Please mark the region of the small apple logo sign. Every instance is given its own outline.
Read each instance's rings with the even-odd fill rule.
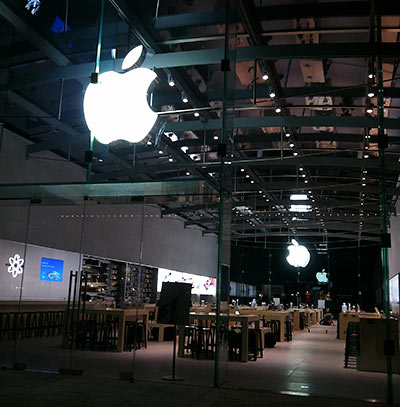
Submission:
[[[295,267],[303,267],[303,268],[307,266],[310,260],[310,254],[306,247],[298,244],[298,242],[294,239],[292,239],[292,245],[288,246],[289,254],[286,258],[289,264]]]
[[[316,275],[316,279],[317,277],[318,282],[322,283],[326,283],[328,282],[327,273],[326,274],[325,270],[324,268],[321,272],[317,272]]]
[[[153,112],[147,102],[147,90],[151,83],[157,76],[155,72],[146,68],[140,68],[132,69],[134,64],[138,61],[143,51],[143,46],[138,46],[131,50],[124,59],[122,66],[123,74],[112,71],[102,73],[98,78],[98,83],[89,83],[84,96],[83,106],[85,119],[93,137],[103,144],[107,144],[113,141],[121,139],[136,143],[146,137],[157,120],[157,113]]]

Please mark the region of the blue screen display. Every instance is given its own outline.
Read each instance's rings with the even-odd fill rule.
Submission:
[[[41,259],[40,278],[41,281],[45,281],[62,282],[63,268],[64,261],[55,259],[46,258],[42,257]]]

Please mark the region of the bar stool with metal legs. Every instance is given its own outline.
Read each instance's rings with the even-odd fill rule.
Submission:
[[[291,321],[285,321],[285,341],[289,342],[290,341],[292,340],[292,325]]]

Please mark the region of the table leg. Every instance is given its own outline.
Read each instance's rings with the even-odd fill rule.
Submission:
[[[242,324],[242,362],[247,362],[248,360],[248,324],[249,323],[245,322],[243,323]]]
[[[143,320],[145,327],[145,348],[147,348],[148,340],[149,326],[149,322],[148,313],[144,315],[143,316]]]
[[[284,339],[285,325],[285,318],[280,317],[280,342],[284,342],[285,338]]]
[[[122,314],[118,315],[118,335],[117,348],[117,352],[122,352],[124,349],[125,329],[125,324],[126,320],[125,315],[123,312]]]
[[[185,331],[185,327],[183,326],[178,326],[179,338],[178,351],[178,355],[179,357],[183,357],[184,355],[184,349]]]
[[[160,325],[158,329],[158,342],[163,342],[164,340],[164,328],[165,330],[164,326],[162,326]]]

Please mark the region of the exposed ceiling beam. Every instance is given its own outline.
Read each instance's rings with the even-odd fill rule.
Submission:
[[[282,168],[295,167],[298,165],[311,166],[321,168],[354,168],[358,169],[363,168],[377,170],[379,169],[379,160],[350,158],[331,156],[306,156],[304,157],[290,157],[290,159],[247,159],[232,161],[232,166],[242,166],[246,165],[257,166],[264,166],[270,168]],[[185,162],[174,163],[166,162],[162,164],[148,165],[140,165],[121,171],[114,171],[94,176],[94,179],[115,178],[127,176],[134,176],[138,174],[149,172],[156,173],[166,171],[172,171],[187,170],[205,168],[209,171],[215,172],[219,172],[219,162],[196,162],[190,159]],[[386,171],[399,173],[400,169],[400,163],[396,160],[387,160],[386,167]],[[303,187],[309,189],[318,188],[318,183]]]
[[[400,43],[383,43],[379,49],[367,43],[340,43],[338,44],[300,44],[286,45],[241,47],[236,50],[236,62],[249,61],[260,59],[272,61],[281,59],[330,58],[364,58],[381,53],[383,57],[397,58],[400,53]],[[59,59],[58,54],[54,54],[52,46],[48,49],[48,42],[41,46],[41,50],[50,58],[63,68],[38,72],[34,74],[21,75],[10,81],[10,88],[26,87],[32,85],[55,81],[62,78],[69,79],[89,78],[93,70],[93,63],[73,64],[67,57]],[[142,67],[161,69],[181,68],[185,66],[208,65],[219,65],[224,55],[224,49],[210,49],[175,52],[169,52],[167,48],[156,54],[148,56],[143,63]],[[101,71],[115,70],[120,71],[123,58],[114,60],[105,60],[101,62]],[[174,80],[186,82],[187,78],[185,72],[178,70],[174,72]],[[361,94],[358,87],[351,91],[344,89],[340,91],[332,88],[332,92],[341,92],[345,94],[349,93],[357,95]],[[306,89],[300,89],[284,92],[285,97],[297,96]],[[187,96],[197,105],[198,94],[194,93]],[[240,97],[245,98],[249,91],[236,91]],[[4,88],[6,80],[3,76],[0,80],[0,89]],[[212,92],[210,99],[220,98],[219,93]],[[396,89],[386,89],[388,96],[392,92],[397,95]],[[317,91],[312,88],[307,88],[307,94]],[[155,48],[160,48],[155,41]]]
[[[370,17],[370,7],[369,2],[363,1],[347,1],[345,7],[338,7],[338,3],[306,3],[281,5],[266,7],[262,7],[258,9],[258,16],[261,21],[266,21],[283,19],[286,20],[311,17],[350,17],[359,16]],[[225,23],[225,15],[224,11],[215,10],[211,12],[174,14],[165,16],[161,16],[154,20],[154,25],[157,30],[163,30],[180,29],[183,27],[188,27],[218,25]],[[395,15],[400,14],[400,6],[398,1],[381,1],[375,5],[380,11],[381,15]],[[238,13],[235,20],[233,15],[232,21],[240,21],[240,17]]]
[[[359,234],[349,233],[326,233],[317,231],[313,232],[308,231],[308,232],[297,231],[295,234],[291,233],[289,234],[294,237],[298,236],[305,237],[325,237],[341,239],[348,239],[357,241],[359,240],[379,241],[380,237],[368,236],[363,233]],[[253,242],[255,238],[264,237],[288,237],[288,231],[283,231],[281,232],[257,232],[257,234],[253,233],[235,234],[232,235],[232,240],[241,239],[252,239]]]
[[[372,128],[377,127],[377,119],[372,117],[326,116],[277,116],[234,118],[232,121],[232,128],[274,127],[287,126],[300,127],[332,127],[359,128]],[[222,119],[213,119],[208,121],[195,120],[176,122],[171,122],[167,123],[165,130],[171,132],[190,131],[218,130],[222,128]],[[400,129],[400,120],[385,118],[384,121],[385,129]]]

